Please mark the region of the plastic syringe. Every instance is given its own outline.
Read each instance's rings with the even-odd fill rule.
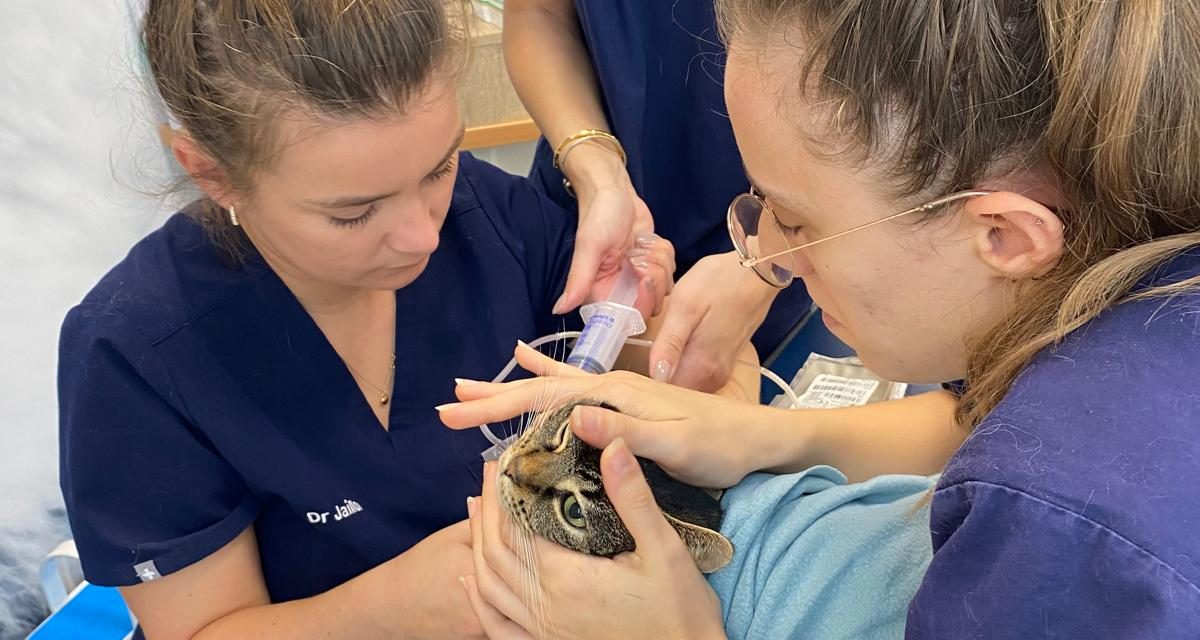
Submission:
[[[625,263],[607,300],[589,304],[582,307],[581,312],[585,325],[580,336],[565,363],[592,373],[604,373],[611,370],[627,338],[646,332],[646,326],[642,316],[633,306],[637,296],[638,278],[631,265]]]
[[[586,305],[580,309],[585,325],[566,361],[570,365],[592,373],[605,373],[611,369],[628,337],[646,332],[646,326],[641,314],[632,306],[637,297],[638,279],[631,265],[626,262],[607,300]],[[481,430],[494,445],[481,454],[485,461],[496,460],[520,434],[514,434],[502,440],[493,434],[487,424],[480,426]],[[515,364],[515,359],[501,372],[496,381],[503,381]]]

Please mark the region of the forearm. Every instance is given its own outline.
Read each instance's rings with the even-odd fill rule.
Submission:
[[[583,129],[611,130],[602,106],[600,91],[571,0],[511,0],[506,4],[503,43],[507,70],[520,99],[551,146],[555,148],[568,137]],[[562,169],[580,195],[603,186],[628,186],[628,176],[617,154],[605,144],[582,144],[570,153]]]
[[[815,465],[824,464],[836,467],[853,482],[892,473],[930,474],[939,472],[968,434],[956,425],[953,416],[956,400],[951,393],[936,391],[898,400],[837,409],[771,410],[760,425],[756,439],[756,467],[775,473],[797,472]]]
[[[351,637],[369,639],[394,637],[384,626],[375,624],[371,617],[362,615],[364,603],[355,603],[348,595],[348,583],[327,593],[308,598],[282,603],[250,607],[225,616],[211,623],[194,636],[192,640],[215,640],[229,638],[251,638],[262,639]]]
[[[550,143],[556,145],[578,130],[586,128],[609,129],[601,104],[599,89],[571,0],[510,0],[505,6],[503,42],[506,65],[514,87],[526,108]]]
[[[726,384],[715,392],[715,394],[747,402],[756,405],[760,402],[761,389],[763,382],[760,360],[757,352],[751,342],[747,341],[739,352],[730,378]]]
[[[250,607],[225,616],[210,624],[195,636],[194,640],[213,640],[229,638],[319,638],[350,637],[368,640],[397,638],[396,632],[385,621],[377,619],[372,612],[405,607],[395,590],[404,588],[404,581],[394,584],[385,584],[384,573],[392,570],[385,563],[331,590],[313,597],[281,603]],[[414,626],[421,612],[412,611]],[[390,602],[381,602],[382,597],[388,598]],[[417,637],[406,634],[398,637]]]
[[[238,638],[399,638],[478,637],[478,622],[458,581],[458,576],[473,573],[466,522],[462,525],[443,530],[404,553],[322,594],[294,601],[245,608],[211,623],[193,638],[199,639]],[[435,542],[435,536],[440,540],[431,553],[421,547]],[[453,546],[445,544],[447,534],[456,536]]]

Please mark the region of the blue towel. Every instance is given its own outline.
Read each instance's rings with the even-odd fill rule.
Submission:
[[[731,564],[709,576],[709,581],[722,602],[726,631],[731,639],[779,639],[794,638],[874,640],[903,638],[906,612],[932,557],[927,500],[923,500],[936,478],[919,476],[882,476],[863,483],[847,484],[844,475],[829,466],[816,466],[796,475],[754,474],[726,492],[722,500],[725,511],[722,531],[734,544],[735,552]]]

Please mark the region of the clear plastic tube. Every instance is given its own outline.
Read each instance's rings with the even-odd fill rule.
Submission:
[[[626,262],[623,266],[613,287],[610,291],[606,301],[632,308],[637,297],[638,278],[636,273],[630,263]]]
[[[491,431],[489,425],[485,424],[479,426],[484,435],[493,445],[481,454],[485,461],[495,460],[519,434],[515,434],[507,438],[501,439]],[[793,408],[798,408],[800,404],[799,398],[789,384],[771,370],[760,366],[760,374],[770,380],[780,388],[791,404]],[[528,346],[535,348],[551,342],[581,337],[582,332],[576,331],[565,331],[540,337],[530,342]],[[504,381],[518,365],[515,355],[491,382],[500,383]],[[649,340],[634,338],[626,338],[622,344],[640,346],[649,348],[654,344]]]

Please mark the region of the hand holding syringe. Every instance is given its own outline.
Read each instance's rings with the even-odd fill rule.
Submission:
[[[586,323],[582,332],[563,332],[542,337],[528,344],[534,348],[548,342],[579,336],[577,341],[566,361],[570,365],[589,372],[598,374],[610,371],[624,346],[628,343],[648,347],[653,343],[630,338],[646,331],[646,324],[640,312],[633,307],[638,291],[638,277],[631,266],[626,262],[607,300],[586,305],[580,311]],[[520,434],[514,434],[502,440],[492,433],[488,425],[480,425],[480,429],[493,445],[481,454],[485,461],[496,460]],[[795,407],[799,402],[792,388],[771,371],[761,367],[762,374],[777,384]],[[502,382],[517,365],[514,358],[492,382]]]
[[[646,332],[646,324],[640,312],[633,307],[638,291],[638,277],[631,265],[626,262],[606,300],[586,305],[580,310],[586,325],[581,333],[567,332],[544,337],[532,342],[530,346],[535,347],[543,343],[577,335],[578,339],[566,362],[585,371],[598,374],[610,371],[629,337]],[[482,454],[485,461],[496,459],[519,434],[515,434],[502,440],[493,434],[487,424],[479,428],[494,445]],[[516,365],[515,357],[493,382],[502,382]]]
[[[632,267],[626,262],[606,300],[585,305],[580,310],[586,325],[567,359],[566,363],[591,373],[604,373],[611,370],[628,337],[643,334],[646,330],[646,324],[640,313],[633,307],[638,291],[638,279]]]

